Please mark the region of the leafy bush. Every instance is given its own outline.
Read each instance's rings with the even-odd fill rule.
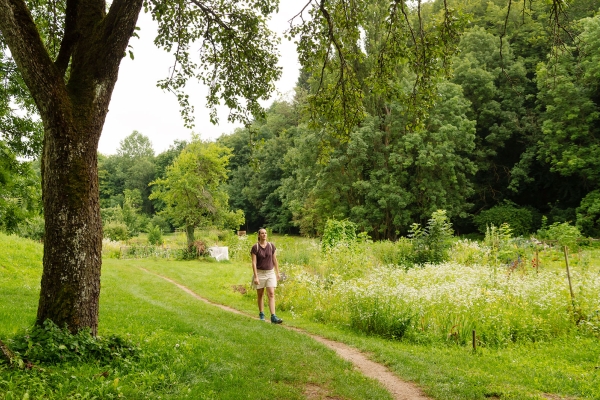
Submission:
[[[352,222],[347,220],[339,221],[332,219],[327,220],[321,242],[321,247],[322,251],[327,251],[332,249],[341,244],[349,245],[357,241],[357,236],[356,232],[357,226]]]
[[[123,241],[129,239],[129,231],[127,225],[122,222],[113,221],[106,224],[103,228],[103,233],[104,238],[107,238],[113,241]]]
[[[19,223],[17,230],[17,234],[22,237],[27,238],[38,241],[42,241],[44,237],[45,231],[45,224],[43,216],[36,216]]]
[[[489,226],[500,226],[505,223],[509,225],[514,235],[521,236],[532,232],[533,224],[533,214],[531,210],[525,208],[517,207],[514,203],[506,201],[502,204],[493,207],[487,210],[483,211],[478,215],[472,218],[478,229],[481,233],[485,233]]]
[[[148,230],[148,233],[147,238],[149,243],[156,246],[161,245],[164,243],[164,239],[162,234],[162,230],[159,226],[155,225]]]
[[[578,228],[569,224],[567,221],[563,223],[555,223],[546,229],[538,231],[540,238],[550,240],[556,241],[558,245],[562,247],[565,246],[572,250],[578,247],[577,241],[583,238]]]
[[[600,189],[587,194],[582,200],[579,207],[577,209],[577,214],[576,226],[585,236],[598,238],[600,235]]]
[[[429,219],[427,227],[423,228],[417,223],[412,223],[409,235],[412,239],[413,247],[413,260],[415,264],[421,265],[427,263],[440,263],[447,260],[448,253],[453,235],[452,225],[448,220],[445,210],[437,210],[432,215],[431,219]]]
[[[35,363],[54,364],[71,361],[89,361],[94,360],[103,363],[107,363],[115,359],[131,358],[139,355],[140,348],[127,339],[116,336],[110,336],[109,338],[93,337],[88,330],[82,330],[75,334],[71,333],[67,328],[61,329],[50,320],[46,320],[42,326],[35,326],[29,329],[23,334],[17,336],[9,341],[9,346],[16,356],[24,360]]]

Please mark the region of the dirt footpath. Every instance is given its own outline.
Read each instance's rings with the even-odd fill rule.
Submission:
[[[307,332],[298,328],[288,326],[284,324],[282,327],[310,336],[315,340],[334,350],[340,357],[353,363],[356,368],[367,377],[377,380],[391,393],[394,399],[399,400],[430,400],[430,398],[424,395],[420,388],[415,384],[401,380],[386,367],[371,360],[365,355],[356,349],[342,343],[333,341]],[[144,268],[139,267],[141,270],[159,277],[175,285],[197,299],[220,308],[227,311],[246,316],[248,315],[230,307],[211,302],[207,299],[200,296],[185,286],[167,277],[153,273]],[[310,393],[306,393],[308,398],[314,398]],[[316,394],[315,398],[321,397]]]

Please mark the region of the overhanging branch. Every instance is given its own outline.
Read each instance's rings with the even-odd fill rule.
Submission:
[[[56,103],[58,93],[66,93],[62,77],[52,61],[40,37],[38,30],[26,5],[23,0],[0,0],[0,31],[5,40],[31,94],[41,112],[50,105]]]

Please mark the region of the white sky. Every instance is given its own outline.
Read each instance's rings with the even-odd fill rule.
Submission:
[[[172,56],[154,46],[153,41],[156,35],[156,24],[149,15],[142,12],[138,20],[140,39],[132,38],[130,43],[133,47],[134,61],[127,57],[122,60],[118,79],[112,97],[99,145],[99,152],[105,154],[115,154],[121,140],[136,130],[150,139],[156,155],[165,150],[176,140],[190,140],[192,131],[200,134],[202,139],[215,139],[225,133],[231,133],[239,124],[234,125],[227,122],[228,109],[224,107],[219,111],[219,126],[210,124],[208,111],[205,107],[206,88],[195,81],[188,83],[187,92],[190,96],[190,102],[195,108],[195,126],[193,130],[186,129],[180,116],[178,103],[174,94],[163,91],[156,86],[157,81],[168,76],[173,60]],[[294,43],[283,38],[283,33],[289,26],[288,21],[302,9],[295,1],[281,0],[279,13],[273,17],[269,24],[270,28],[281,36],[279,65],[283,68],[282,77],[276,84],[277,92],[272,99],[287,95],[293,90],[298,77],[299,65]]]

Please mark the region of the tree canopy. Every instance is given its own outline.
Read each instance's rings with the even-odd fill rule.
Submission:
[[[197,136],[182,151],[167,170],[165,178],[150,182],[156,189],[149,198],[154,199],[160,199],[166,206],[161,212],[180,226],[185,226],[188,237],[188,245],[192,244],[194,240],[194,229],[199,226],[229,227],[236,229],[243,224],[244,216],[241,210],[234,212],[230,211],[228,194],[224,187],[227,176],[227,166],[230,156],[230,150],[220,144],[203,142]]]

